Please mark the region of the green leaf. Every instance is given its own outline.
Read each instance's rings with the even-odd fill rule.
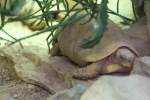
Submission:
[[[109,0],[102,0],[101,3],[101,5],[98,10],[99,11],[97,16],[96,21],[98,26],[95,31],[95,34],[91,37],[88,38],[90,39],[84,39],[81,44],[81,47],[84,48],[91,48],[96,45],[96,44],[100,42],[101,38],[102,38],[105,31],[107,27],[108,13],[107,14],[108,5],[107,7],[108,1]]]

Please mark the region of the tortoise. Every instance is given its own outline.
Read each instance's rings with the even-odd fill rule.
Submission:
[[[100,42],[93,47],[91,48],[86,48],[86,49],[81,47],[81,44],[83,40],[89,38],[93,34],[95,30],[96,23],[93,19],[88,23],[83,25],[82,26],[81,21],[77,21],[74,23],[63,28],[60,33],[57,39],[58,42],[56,44],[58,48],[59,48],[62,55],[68,57],[72,62],[80,67],[82,67],[73,72],[73,76],[74,78],[83,79],[87,79],[94,78],[101,74],[105,74],[120,73],[129,74],[132,68],[132,65],[135,59],[138,55],[138,53],[134,47],[134,46],[130,44],[129,39],[124,35],[122,30],[115,24],[110,20],[108,20],[108,24],[107,29],[104,34],[103,37]],[[52,55],[56,55],[58,54],[54,54]]]

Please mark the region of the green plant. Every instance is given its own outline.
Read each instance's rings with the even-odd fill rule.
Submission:
[[[88,23],[89,21],[93,19],[97,21],[98,27],[96,30],[95,34],[87,39],[83,40],[81,44],[81,47],[86,48],[90,48],[92,47],[100,41],[106,29],[108,17],[108,13],[111,14],[118,16],[127,21],[135,22],[136,20],[131,19],[126,17],[119,14],[119,0],[118,0],[117,7],[117,12],[110,10],[107,5],[108,4],[108,0],[102,0],[100,4],[99,5],[98,0],[73,0],[75,3],[70,9],[69,4],[69,0],[56,0],[56,3],[53,3],[54,0],[34,0],[38,5],[41,8],[35,12],[31,14],[25,15],[27,16],[23,16],[9,17],[6,21],[5,17],[8,16],[7,13],[3,12],[6,10],[1,8],[1,4],[0,6],[1,24],[0,28],[8,35],[15,40],[13,41],[12,41],[5,39],[1,37],[0,39],[7,40],[11,45],[34,36],[45,33],[45,32],[49,32],[49,35],[46,40],[47,42],[48,47],[50,48],[50,46],[56,39],[59,33],[57,30],[74,22],[78,20],[80,20],[86,17],[86,16],[90,16],[90,17],[84,24]],[[31,19],[32,19],[35,18],[46,21],[47,26],[48,27],[31,35],[17,39],[6,32],[5,31],[3,28],[7,23],[10,23],[16,21]],[[52,18],[57,15],[54,14],[59,14],[63,12],[65,14],[63,18],[61,20],[57,20],[58,23],[57,24],[53,24],[54,19]],[[63,11],[60,7],[60,4],[64,4],[63,5],[65,9]],[[20,1],[16,0],[16,5],[12,6],[14,7],[17,6],[21,3],[17,3]],[[57,6],[57,8],[54,12],[54,10],[50,10],[55,6]],[[34,15],[40,11],[42,11],[42,14],[38,15]],[[80,9],[76,7],[79,5],[81,5]],[[84,11],[85,13],[82,12]]]

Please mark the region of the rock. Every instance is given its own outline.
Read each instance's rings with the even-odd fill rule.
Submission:
[[[49,61],[51,66],[56,72],[59,78],[64,81],[67,85],[71,87],[78,84],[82,84],[86,86],[87,87],[89,87],[94,81],[95,80],[90,80],[86,81],[78,80],[73,78],[74,72],[75,71],[78,69],[77,65],[76,65],[71,62],[70,61],[70,60],[65,57],[61,56],[53,56],[55,57],[50,57],[50,61]]]
[[[131,73],[132,74],[138,74],[143,75],[149,77],[150,77],[150,57],[146,56],[145,57],[141,57],[136,59],[134,63],[133,69]]]
[[[149,12],[150,6],[150,1],[149,0],[145,0],[145,5],[144,3],[145,8],[144,6],[145,10],[145,11],[147,19],[147,25],[149,32],[149,40],[150,38],[150,10]]]
[[[150,100],[150,89],[149,91],[150,85],[150,78],[138,75],[132,75],[130,76],[125,77],[119,76],[103,76],[96,81],[82,96],[80,100]]]
[[[50,62],[49,60],[50,65],[55,71],[60,79],[64,80],[65,84],[66,83],[71,87],[76,83],[72,76],[74,71],[76,70],[76,66],[69,61],[66,57],[56,56],[52,57],[50,57]]]
[[[29,61],[31,60],[26,59],[22,60],[23,64],[17,64],[16,66],[16,70],[19,76],[23,80],[27,82],[28,83],[37,85],[44,88],[49,91],[49,92],[53,94],[54,93],[61,90],[66,89],[68,87],[63,80],[60,79],[55,71],[55,70],[52,69],[49,63],[41,61],[39,66],[35,65],[33,65],[35,64]]]
[[[24,46],[25,49],[23,49],[15,47],[5,47],[3,50],[5,53],[12,57],[12,59],[15,63],[15,70],[17,74],[20,78],[22,80],[28,83],[36,85],[43,88],[44,89],[48,91],[48,92],[53,94],[54,93],[58,91],[66,89],[70,87],[68,84],[58,76],[56,71],[52,68],[51,63],[50,64],[48,53],[46,56],[45,53],[42,53],[42,49],[44,51],[46,51],[41,48],[29,46]],[[62,65],[58,63],[60,62],[55,61],[60,65]]]
[[[147,22],[146,17],[143,17],[139,19],[136,23],[132,24],[130,28],[125,30],[125,34],[128,36],[133,38],[134,40],[136,38],[137,39],[145,41],[149,41],[149,38],[148,35],[149,37],[148,33]]]
[[[130,29],[126,30],[124,30],[125,35],[129,38],[129,40],[130,44],[134,46],[134,47],[137,51],[139,54],[139,56],[149,56],[150,54],[149,49],[150,51],[150,47],[149,42],[150,42],[148,29],[147,26],[146,17],[142,17],[142,18],[138,20],[135,24],[132,25]]]
[[[85,92],[86,88],[85,86],[81,84],[78,84],[73,87],[73,88],[59,92],[53,96],[47,99],[48,100],[80,100],[81,95]]]

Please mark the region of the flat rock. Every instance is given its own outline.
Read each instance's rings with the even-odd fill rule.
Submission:
[[[150,77],[150,57],[146,56],[145,57],[141,57],[136,59],[134,63],[134,64],[131,74],[137,74],[145,76]]]
[[[150,100],[150,78],[138,75],[132,75],[130,76],[125,77],[119,76],[121,77],[115,76],[103,76],[96,81],[86,92],[82,95],[81,100]]]
[[[62,91],[61,91],[57,93],[51,97],[50,97],[46,100],[79,100],[81,96],[85,91],[87,89],[86,86],[85,86],[82,84],[78,84],[73,87],[73,88]]]
[[[36,47],[32,46],[25,47],[24,45],[24,49],[19,48],[15,47],[6,47],[2,50],[8,55],[11,56],[12,59],[15,63],[15,70],[17,74],[20,78],[22,80],[26,81],[28,83],[33,84],[39,86],[43,88],[51,93],[55,93],[55,92],[69,88],[69,86],[60,78],[59,77],[54,69],[52,68],[50,63],[48,54],[42,53],[42,49],[44,51],[46,51],[41,48]],[[58,63],[60,62],[55,61]],[[32,49],[33,47],[33,51]],[[35,49],[37,50],[34,50]]]

